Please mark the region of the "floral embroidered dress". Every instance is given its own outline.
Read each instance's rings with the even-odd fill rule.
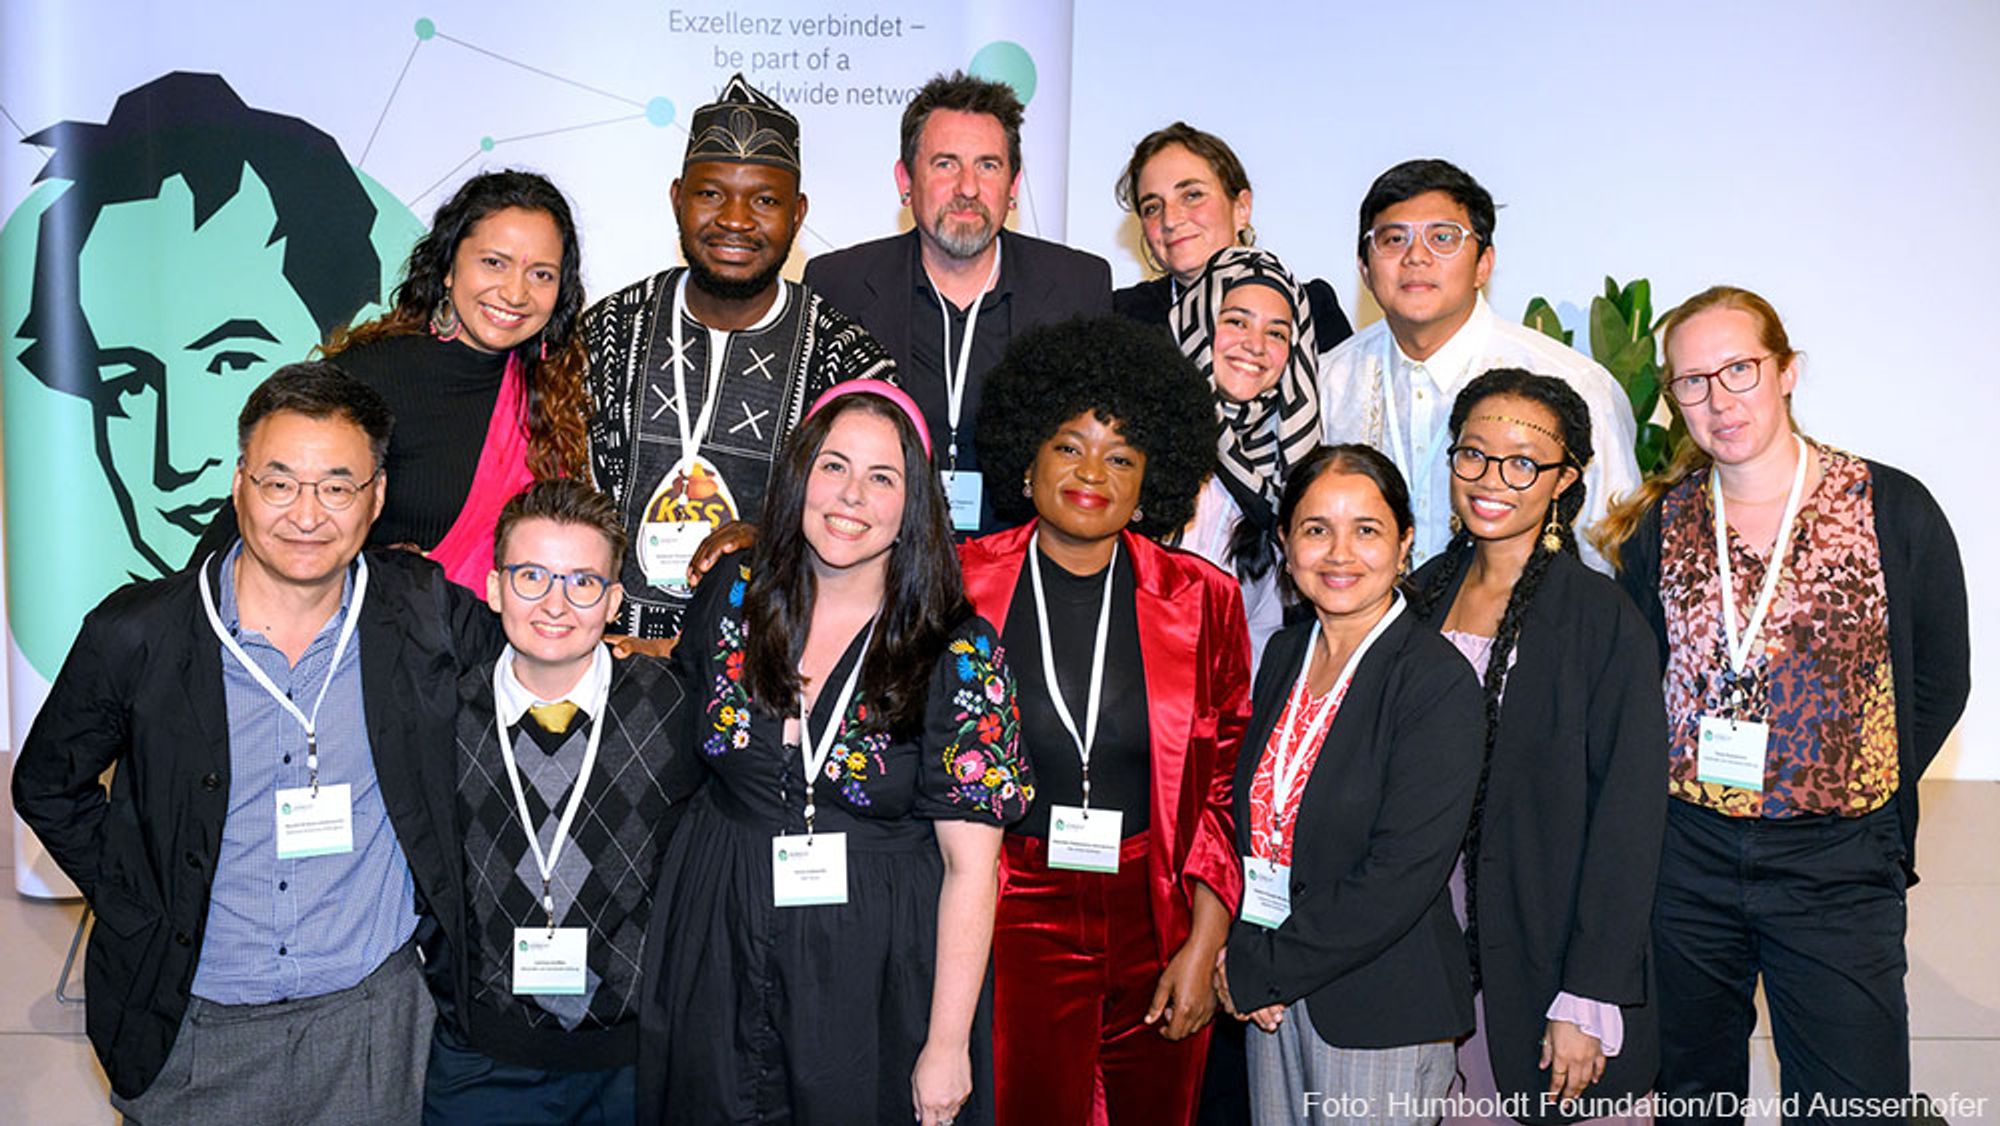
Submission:
[[[877,1123],[911,1117],[911,1075],[928,1030],[943,863],[931,822],[956,819],[1003,826],[1023,816],[1033,795],[1028,766],[1020,751],[1013,685],[991,626],[977,617],[964,622],[935,666],[924,729],[909,739],[861,733],[868,707],[856,693],[814,792],[816,834],[846,834],[849,900],[841,906],[774,907],[772,838],[804,831],[804,789],[800,750],[782,745],[783,722],[752,707],[742,679],[745,637],[743,600],[750,573],[741,554],[721,560],[698,589],[674,659],[692,697],[689,742],[711,773],[663,861],[647,962],[654,982],[641,1034],[641,1083],[664,1084],[663,1117],[672,1122]],[[990,1038],[983,1005],[972,1035],[975,1091],[958,1122],[991,1121]],[[811,720],[816,735],[834,721],[833,704],[862,650],[858,637],[830,673]]]

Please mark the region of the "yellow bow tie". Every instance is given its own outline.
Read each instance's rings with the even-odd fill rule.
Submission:
[[[573,702],[562,701],[556,703],[531,705],[528,710],[530,715],[544,730],[553,734],[562,734],[567,731],[579,709]]]

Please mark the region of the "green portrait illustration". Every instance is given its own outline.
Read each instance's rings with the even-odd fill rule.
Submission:
[[[279,365],[303,359],[331,330],[374,313],[422,226],[399,201],[349,164],[334,138],[304,120],[247,107],[221,76],[175,72],[121,95],[103,125],[65,120],[26,139],[51,152],[34,190],[0,229],[0,367],[4,367],[9,607],[15,642],[41,676],[52,679],[85,611],[122,582],[163,576],[185,565],[200,534],[227,496],[236,455],[235,418],[249,392]]]

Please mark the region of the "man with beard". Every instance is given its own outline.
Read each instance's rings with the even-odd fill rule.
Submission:
[[[1002,226],[1020,188],[1022,103],[1009,86],[959,73],[932,78],[909,104],[902,118],[901,157],[894,170],[903,203],[911,208],[913,231],[814,258],[806,265],[806,285],[867,327],[897,361],[904,386],[920,406],[936,443],[956,532],[992,532],[999,527],[979,472],[973,430],[985,374],[997,363],[1011,337],[1033,327],[1078,315],[1111,313],[1109,266],[1096,256],[1007,230]]]
[[[808,407],[824,389],[849,378],[893,377],[894,363],[869,334],[806,288],[778,277],[808,208],[801,191],[797,119],[737,74],[716,102],[694,112],[683,172],[670,191],[687,268],[669,269],[599,301],[583,317],[591,398],[590,455],[595,485],[620,505],[632,543],[619,565],[626,599],[616,628],[640,638],[672,638],[691,595],[686,573],[697,547],[720,524],[758,516],[771,464]]]

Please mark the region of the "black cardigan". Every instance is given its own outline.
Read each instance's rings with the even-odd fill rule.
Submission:
[[[1239,1012],[1306,999],[1313,1028],[1323,1042],[1343,1048],[1386,1048],[1455,1038],[1473,1029],[1471,982],[1463,935],[1451,909],[1448,882],[1471,811],[1484,740],[1483,700],[1469,665],[1450,643],[1406,612],[1386,629],[1358,669],[1305,784],[1294,834],[1290,917],[1276,930],[1237,920],[1229,935],[1226,969],[1230,994]],[[1234,808],[1238,855],[1250,855],[1249,796],[1253,778],[1298,672],[1308,657],[1310,621],[1280,631],[1268,644],[1255,687],[1253,713],[1236,769]]]
[[[1548,1080],[1538,1061],[1548,1007],[1559,991],[1621,1006],[1625,1029],[1623,1047],[1588,1093],[1606,1098],[1649,1091],[1657,1069],[1658,1025],[1650,972],[1650,918],[1667,805],[1666,728],[1660,669],[1644,618],[1614,583],[1567,553],[1553,558],[1523,621],[1505,688],[1485,801],[1477,886],[1487,1050],[1500,1093],[1524,1093],[1527,1108],[1537,1110]],[[1460,549],[1458,574],[1431,611],[1440,626],[1462,585],[1468,549]],[[1422,591],[1455,555],[1436,558],[1416,573],[1411,584]],[[1527,1121],[1564,1121],[1559,1117],[1528,1114]]]
[[[1918,818],[1918,781],[1961,716],[1970,691],[1969,621],[1964,576],[1956,541],[1946,516],[1926,488],[1912,476],[1882,463],[1866,461],[1872,482],[1875,528],[1886,586],[1900,780],[1895,802],[1904,845],[1908,883],[1916,883],[1915,847]],[[1659,593],[1662,543],[1661,508],[1656,502],[1618,552],[1619,581],[1653,627],[1663,668],[1667,659],[1666,621]]]

